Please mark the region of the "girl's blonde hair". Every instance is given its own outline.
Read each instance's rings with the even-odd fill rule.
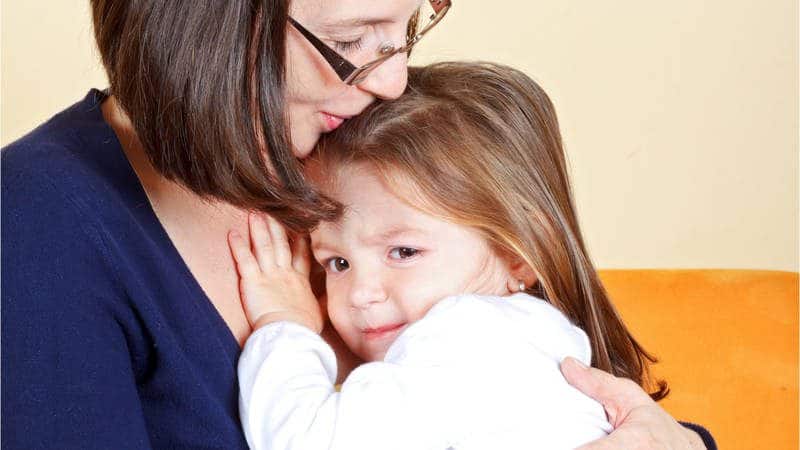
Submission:
[[[409,69],[409,84],[406,93],[397,100],[377,103],[333,133],[322,138],[315,159],[335,178],[335,168],[354,163],[368,163],[386,179],[389,186],[410,185],[414,194],[398,192],[409,204],[445,220],[477,229],[500,253],[521,258],[536,274],[539,280],[530,292],[547,300],[587,333],[592,346],[593,366],[633,380],[642,386],[649,388],[648,365],[656,359],[647,353],[626,328],[610,301],[586,252],[576,216],[556,114],[548,96],[536,83],[520,71],[499,64],[447,62]],[[651,396],[658,400],[668,394],[666,383],[660,380]]]

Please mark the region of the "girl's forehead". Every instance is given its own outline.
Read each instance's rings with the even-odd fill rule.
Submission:
[[[343,204],[343,213],[337,222],[322,223],[326,229],[341,231],[346,228],[361,230],[373,230],[382,232],[389,229],[397,229],[414,222],[427,222],[427,215],[411,205],[395,193],[398,186],[390,185],[373,166],[365,163],[351,163],[344,165],[323,166],[323,164],[316,164],[314,180],[322,193]]]
[[[396,186],[390,186],[375,168],[366,164],[352,164],[337,169],[327,185],[326,194],[343,204],[344,208],[342,222],[365,222],[390,221],[399,217],[412,216],[417,216],[418,212],[395,193]]]

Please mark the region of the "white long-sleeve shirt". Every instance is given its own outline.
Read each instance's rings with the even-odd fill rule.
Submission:
[[[603,436],[612,430],[601,405],[568,385],[559,371],[560,360],[569,355],[589,364],[591,357],[587,335],[547,302],[521,293],[506,297],[466,295],[446,298],[435,305],[424,318],[406,328],[390,347],[383,361],[363,364],[352,372],[338,392],[335,388],[336,360],[333,351],[315,332],[292,322],[275,322],[256,331],[248,340],[239,361],[240,411],[247,442],[253,449],[346,449],[438,449],[570,449]]]

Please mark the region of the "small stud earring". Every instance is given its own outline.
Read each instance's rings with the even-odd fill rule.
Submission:
[[[525,284],[523,281],[516,279],[512,279],[514,278],[508,280],[507,287],[508,291],[512,293],[517,292],[523,292],[526,288]]]
[[[393,45],[389,43],[385,43],[380,47],[379,52],[384,55],[389,53],[393,51],[395,49],[394,45]]]

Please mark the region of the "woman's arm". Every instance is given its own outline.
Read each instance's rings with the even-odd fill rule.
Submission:
[[[3,324],[2,341],[2,448],[125,449],[148,449],[150,443],[125,340],[117,324],[101,310],[88,310],[79,302],[70,302],[69,292],[44,292],[34,296],[27,295],[8,281],[4,269],[2,315]],[[69,303],[67,308],[45,311],[39,307],[54,302]],[[5,250],[3,266],[6,267]]]
[[[578,361],[572,358],[566,358],[561,365],[562,373],[569,383],[585,394],[603,404],[610,423],[616,428],[609,436],[580,448],[580,450],[644,449],[703,449],[716,450],[716,445],[712,437],[706,432],[703,437],[693,430],[682,425],[673,418],[645,393],[643,389],[631,380],[616,377],[601,370],[584,366]]]
[[[105,270],[106,262],[95,245],[97,236],[74,224],[82,219],[69,203],[57,208],[43,206],[44,199],[59,198],[54,189],[31,189],[38,186],[8,176],[4,169],[2,203],[2,448],[127,449],[147,449],[150,445],[125,334],[117,320],[115,309],[123,304],[124,298],[112,298],[116,290],[113,279]]]

